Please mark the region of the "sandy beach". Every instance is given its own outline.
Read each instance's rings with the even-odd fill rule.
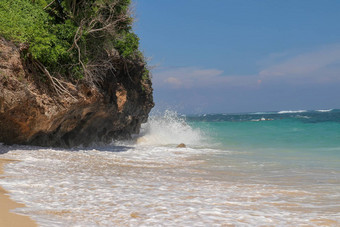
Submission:
[[[38,225],[29,217],[21,215],[16,214],[12,212],[11,211],[16,208],[23,207],[24,207],[24,205],[13,201],[10,199],[7,191],[0,187],[0,205],[1,203],[0,210],[0,227],[34,227]],[[0,177],[4,177],[2,175],[4,170],[3,168],[5,164],[13,161],[15,160],[1,159],[0,157]]]

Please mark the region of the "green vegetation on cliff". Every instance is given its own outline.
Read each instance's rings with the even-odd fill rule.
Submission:
[[[84,78],[87,82],[94,82],[98,80],[107,73],[108,70],[113,70],[112,60],[117,57],[122,61],[137,60],[145,63],[143,56],[139,50],[139,39],[132,31],[131,25],[133,21],[129,9],[131,0],[0,0],[0,35],[21,45],[23,56],[30,61],[43,73],[55,77],[66,77],[70,79],[75,80]],[[144,74],[148,74],[146,67]]]

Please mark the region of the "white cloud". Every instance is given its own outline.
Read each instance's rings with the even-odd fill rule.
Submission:
[[[185,87],[187,88],[190,87],[202,85],[215,80],[222,75],[223,71],[216,69],[202,69],[194,67],[179,67],[177,68],[172,68],[159,70],[153,73],[154,74],[153,79],[153,83],[156,85],[166,86],[169,85],[176,88]]]
[[[153,73],[153,84],[157,87],[164,87],[177,88],[190,88],[217,87],[243,86],[258,86],[258,75],[224,75],[224,71],[217,69],[204,69],[193,67],[180,67],[176,68],[161,69]]]
[[[340,44],[335,44],[329,46],[298,54],[287,51],[281,54],[277,53],[268,55],[267,66],[252,75],[227,75],[221,70],[212,68],[207,69],[196,67],[183,67],[165,68],[159,69],[154,72],[153,81],[154,85],[163,89],[167,89],[210,88],[223,88],[227,89],[231,87],[237,87],[260,88],[264,86],[270,86],[274,84],[282,84],[331,83],[335,81],[340,81]]]
[[[181,81],[177,78],[173,77],[169,77],[165,79],[164,82],[174,86],[177,87],[179,87],[183,84],[182,81]]]
[[[300,54],[272,65],[264,69],[259,72],[259,76],[264,79],[264,78],[283,77],[315,77],[322,76],[322,71],[327,72],[327,67],[333,64],[340,64],[340,44],[334,44],[329,46],[316,50],[305,53]],[[318,74],[315,73],[318,72]]]

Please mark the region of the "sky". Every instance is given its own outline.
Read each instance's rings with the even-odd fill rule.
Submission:
[[[152,68],[152,78],[154,91],[155,111],[169,109],[188,114],[215,113],[228,113],[285,110],[306,110],[340,108],[340,0],[229,0],[133,0],[135,19],[134,30],[140,38],[140,47],[149,61],[148,65]]]

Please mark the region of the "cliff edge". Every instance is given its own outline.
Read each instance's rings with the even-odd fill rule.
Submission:
[[[47,83],[47,78],[42,76],[31,67],[32,62],[22,57],[23,48],[0,37],[0,142],[7,144],[26,144],[44,146],[71,147],[81,145],[87,145],[98,142],[108,143],[115,139],[129,138],[131,134],[139,132],[141,123],[146,122],[149,113],[153,106],[152,88],[150,78],[145,76],[146,67],[144,61],[122,59],[117,53],[112,55],[112,62],[113,66],[102,75],[100,82],[91,84],[80,81],[72,82],[63,78]],[[63,91],[61,96],[52,86],[61,86]]]

